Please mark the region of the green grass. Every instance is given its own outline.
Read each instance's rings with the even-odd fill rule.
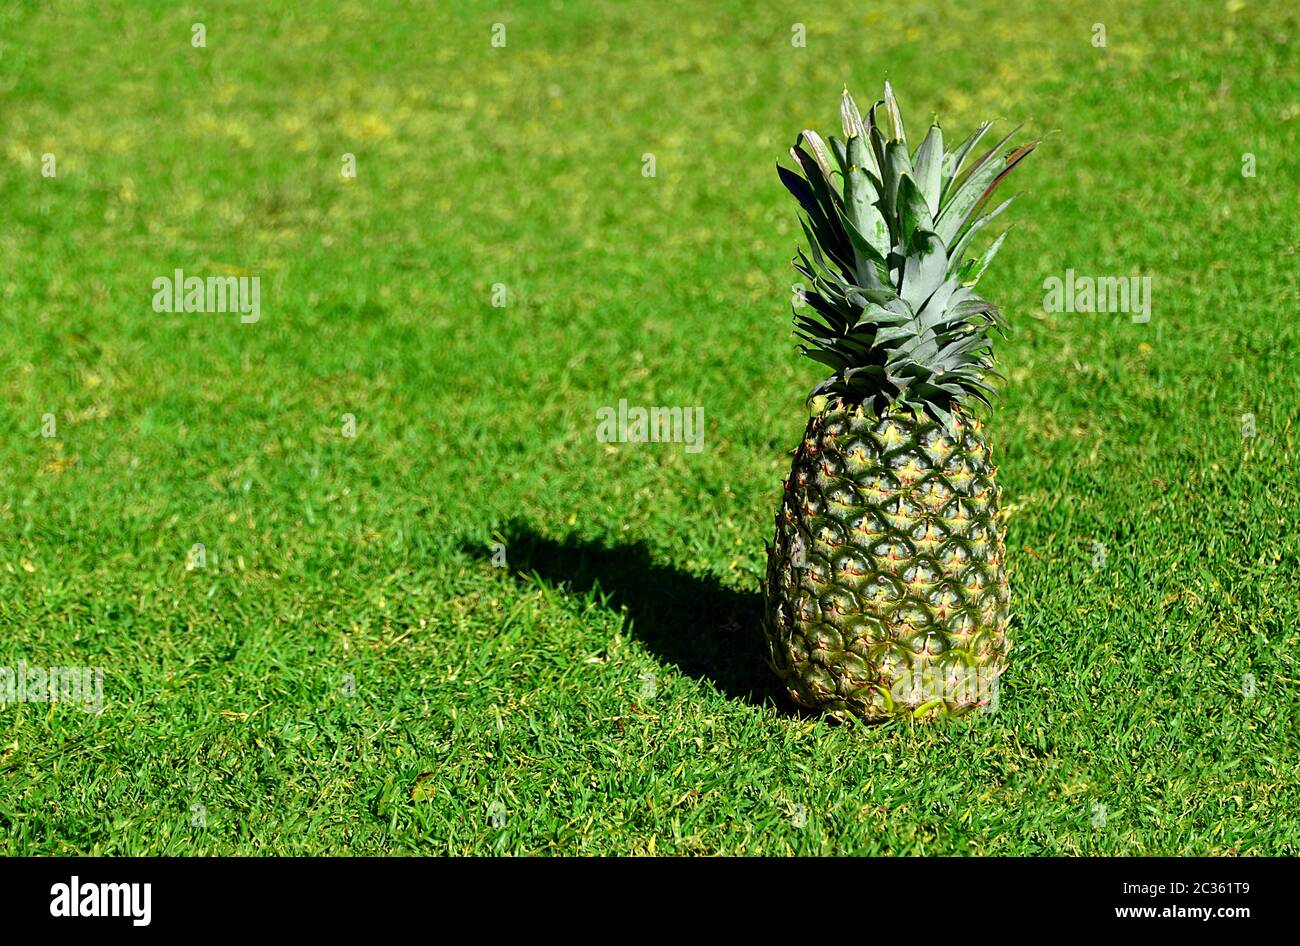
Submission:
[[[216,9],[140,2],[0,5],[0,319],[0,529],[0,663],[104,668],[104,712],[22,703],[0,706],[0,852],[64,854],[691,853],[1300,854],[1298,477],[1297,13],[1271,3],[1102,3],[1077,14],[1022,0],[908,8],[844,2],[807,8],[807,48],[792,48],[789,6],[773,2],[436,4],[320,4],[294,15],[242,0]],[[990,426],[1007,507],[1016,650],[995,713],[948,726],[840,727],[792,713],[753,654],[763,549],[817,366],[793,354],[788,308],[798,219],[772,168],[803,126],[832,129],[843,83],[868,100],[888,76],[916,124],[936,110],[953,136],[985,117],[1025,118],[1046,141],[1015,176],[1014,231],[982,285],[1018,329],[1001,350],[1006,400]],[[262,317],[153,313],[151,280],[178,267],[195,276],[244,271],[262,277]],[[1043,312],[1043,280],[1065,272],[1154,277],[1153,318]],[[705,448],[598,443],[595,411],[618,402],[705,408]],[[192,22],[206,23],[207,49],[190,47]],[[506,48],[490,46],[492,23],[508,24]],[[357,155],[358,178],[340,177],[343,153]],[[194,543],[207,547],[206,568],[187,568]],[[42,154],[56,154],[57,178],[41,177]],[[1108,47],[1090,45],[1095,21],[1106,23]],[[509,306],[491,306],[493,284],[508,286]]]

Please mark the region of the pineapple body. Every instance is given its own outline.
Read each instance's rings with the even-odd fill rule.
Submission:
[[[1006,634],[1009,598],[995,472],[979,420],[958,409],[947,426],[920,412],[872,409],[834,397],[813,415],[796,453],[777,519],[764,590],[766,631],[772,665],[798,704],[840,717],[852,714],[872,722],[900,716],[958,715],[996,703],[996,684],[1010,646]]]

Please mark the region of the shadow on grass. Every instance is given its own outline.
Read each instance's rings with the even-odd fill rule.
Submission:
[[[569,537],[562,541],[550,539],[516,522],[501,531],[511,572],[522,577],[535,575],[539,580],[562,591],[585,594],[597,588],[607,594],[610,607],[627,609],[627,633],[642,642],[657,658],[677,666],[685,674],[710,683],[728,697],[759,705],[771,702],[784,710],[787,704],[767,663],[761,625],[761,596],[758,590],[742,591],[729,588],[711,576],[698,576],[655,561],[644,543],[610,546]],[[491,550],[478,545],[465,547],[472,554],[491,556]]]

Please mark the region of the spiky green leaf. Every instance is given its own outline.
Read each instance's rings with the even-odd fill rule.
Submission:
[[[942,131],[937,123],[932,125],[928,133],[917,150],[914,160],[914,168],[916,180],[926,200],[932,218],[939,213],[942,181],[943,141]]]

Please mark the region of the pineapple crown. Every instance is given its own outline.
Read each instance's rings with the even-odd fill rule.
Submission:
[[[902,118],[891,86],[885,83],[884,99],[871,107],[865,122],[847,89],[842,95],[841,110],[844,142],[832,136],[829,147],[815,131],[803,130],[790,152],[802,174],[777,166],[782,181],[802,206],[811,259],[801,249],[792,264],[811,284],[802,297],[812,311],[795,309],[795,333],[802,341],[801,352],[835,371],[809,395],[837,395],[856,402],[872,402],[878,411],[897,406],[930,413],[950,425],[951,411],[973,397],[988,405],[988,376],[1002,378],[994,369],[990,331],[1008,328],[999,311],[973,290],[1004,240],[1005,231],[980,255],[966,256],[973,239],[1016,198],[1012,197],[980,216],[997,184],[1038,144],[1033,141],[1005,155],[1001,151],[1019,127],[966,167],[966,160],[992,124],[985,121],[954,151],[946,151],[937,120],[913,154],[909,154]],[[880,128],[876,112],[883,105],[888,126]]]

